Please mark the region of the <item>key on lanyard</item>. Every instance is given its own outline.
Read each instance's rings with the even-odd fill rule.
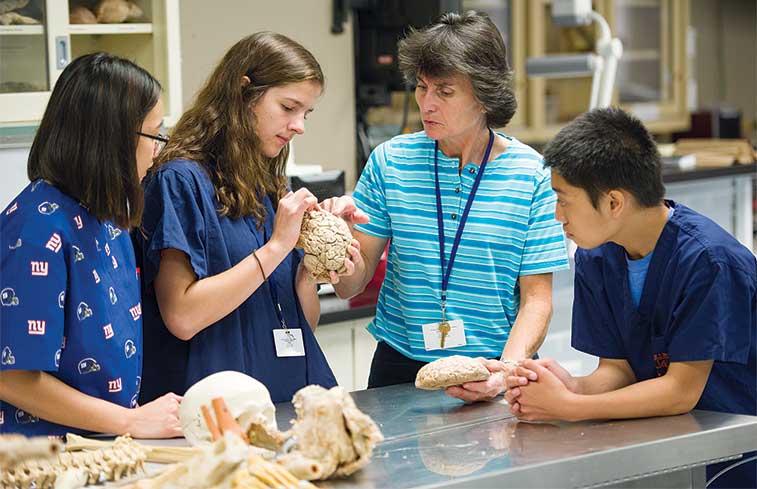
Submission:
[[[445,344],[445,340],[447,335],[450,331],[450,326],[449,322],[445,321],[444,321],[440,323],[438,328],[441,335],[440,345],[442,349],[444,348]]]

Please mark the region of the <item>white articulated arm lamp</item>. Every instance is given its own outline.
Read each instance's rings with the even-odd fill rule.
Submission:
[[[554,78],[570,78],[592,74],[592,84],[589,110],[610,105],[618,62],[622,55],[623,49],[621,41],[612,37],[609,26],[605,19],[591,8],[591,0],[552,0],[552,16],[554,24],[568,27],[586,25],[597,22],[600,32],[595,47],[596,53],[555,55],[528,58],[526,66],[528,76],[540,76]]]

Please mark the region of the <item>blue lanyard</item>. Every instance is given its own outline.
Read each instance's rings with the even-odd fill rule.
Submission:
[[[267,279],[276,314],[279,321],[283,329],[287,329],[286,321],[285,321],[281,305],[278,296],[276,282],[273,275],[275,270],[273,270]],[[265,234],[265,228],[263,225],[263,238],[262,241],[255,226],[254,220],[250,217],[245,217],[245,219],[252,232],[257,244],[258,250],[267,240]]]
[[[441,193],[438,174],[438,142],[435,143],[434,162],[436,194],[437,217],[438,223],[438,233],[440,248],[440,258],[442,273],[441,308],[442,316],[442,322],[446,321],[446,311],[447,289],[453,265],[461,239],[464,228],[476,193],[484,172],[494,141],[494,133],[490,128],[488,145],[480,165],[478,174],[474,182],[463,213],[460,218],[460,222],[454,240],[450,255],[449,263],[445,266],[445,239],[441,198]]]

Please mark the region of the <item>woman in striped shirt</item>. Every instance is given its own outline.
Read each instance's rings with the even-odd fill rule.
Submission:
[[[479,357],[494,374],[486,381],[449,388],[446,393],[467,401],[488,399],[505,391],[505,378],[518,360],[533,356],[543,341],[551,315],[552,273],[569,267],[561,225],[554,218],[555,196],[551,188],[550,173],[543,168],[541,155],[527,145],[493,129],[506,127],[517,107],[511,84],[512,76],[502,35],[486,15],[474,12],[444,14],[437,23],[410,34],[399,43],[399,64],[407,81],[416,85],[415,96],[422,117],[423,131],[395,137],[374,149],[351,197],[334,198],[322,205],[351,222],[364,259],[356,261],[356,272],[335,285],[338,296],[349,297],[362,291],[372,276],[386,244],[390,241],[386,276],[378,301],[376,315],[368,329],[379,342],[371,368],[369,388],[413,381],[418,370],[427,362],[454,354]]]

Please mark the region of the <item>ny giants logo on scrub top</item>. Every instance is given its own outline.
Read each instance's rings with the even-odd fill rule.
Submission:
[[[103,326],[104,336],[105,334],[105,339],[109,339],[113,337],[114,336],[114,332],[112,327],[112,323],[106,324],[108,325]]]
[[[56,253],[60,251],[62,245],[60,236],[54,232],[47,242],[45,246],[48,249]]]
[[[9,215],[18,209],[18,204],[16,201],[6,212],[6,216]]]
[[[48,262],[44,261],[30,261],[31,271],[31,276],[48,276]]]
[[[140,318],[141,314],[141,303],[138,303],[138,304],[131,308],[129,310],[131,314],[134,321],[138,320]]]
[[[28,326],[28,335],[44,335],[46,327],[46,321],[42,320],[27,320]]]
[[[4,423],[4,411],[0,410],[0,425],[3,425]]]
[[[119,376],[119,378],[113,380],[109,380],[108,383],[108,391],[111,393],[116,393],[121,391],[122,389],[122,380]]]
[[[83,228],[83,224],[82,219],[80,215],[77,215],[74,219],[77,229],[81,230]]]
[[[658,377],[665,375],[668,369],[670,361],[669,354],[666,352],[662,353],[658,353],[653,355],[655,363],[656,373]]]

